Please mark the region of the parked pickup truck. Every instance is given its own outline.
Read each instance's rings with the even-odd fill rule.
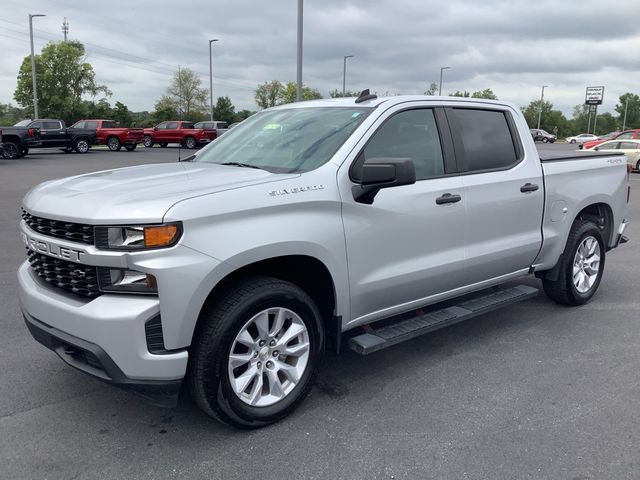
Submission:
[[[68,152],[75,151],[79,153],[84,153],[88,152],[92,145],[97,144],[97,135],[95,129],[79,128],[71,127],[67,128],[63,120],[55,119],[37,119],[28,124],[26,128],[34,128],[39,130],[41,140],[38,145],[33,145],[34,148],[55,148],[59,147]]]
[[[229,127],[228,123],[223,121],[203,121],[195,124],[193,128],[201,128],[207,130],[216,130],[216,138],[222,135],[228,131]]]
[[[113,120],[91,119],[86,120],[80,120],[74,124],[71,128],[78,128],[96,130],[98,144],[107,145],[110,151],[120,151],[123,145],[127,151],[131,151],[135,150],[138,144],[142,142],[144,133],[144,129],[140,128],[129,128],[119,127],[117,123]]]
[[[38,128],[28,127],[15,126],[11,127],[0,127],[1,131],[1,137],[0,144],[2,144],[2,149],[0,153],[4,159],[16,159],[25,156],[29,151],[29,147],[36,147],[40,145],[40,132]]]
[[[26,323],[33,336],[69,364],[104,381],[134,390],[164,406],[174,404],[183,380],[199,406],[209,415],[239,427],[258,427],[282,419],[302,401],[312,385],[325,349],[340,350],[343,339],[357,353],[366,354],[536,295],[538,289],[512,281],[536,275],[549,298],[562,305],[581,305],[593,298],[601,281],[607,253],[624,241],[630,180],[624,155],[576,154],[540,159],[525,120],[517,105],[490,100],[421,96],[376,97],[365,91],[358,97],[304,102],[262,110],[186,161],[130,167],[51,181],[32,189],[24,199],[20,232],[29,256],[18,270],[19,296]]]
[[[167,121],[159,124],[152,128],[144,129],[144,137],[143,142],[145,147],[151,147],[157,142],[161,147],[165,147],[170,143],[178,143],[187,148],[194,149],[199,146],[205,145],[217,138],[217,134],[215,130],[210,130],[202,128],[194,128],[194,123],[187,121]]]

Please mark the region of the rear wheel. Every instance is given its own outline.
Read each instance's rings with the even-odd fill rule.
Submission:
[[[166,148],[168,145],[168,143],[164,142],[159,144],[161,148]]]
[[[120,151],[121,147],[121,143],[119,139],[115,137],[112,137],[107,140],[107,145],[110,151]]]
[[[12,141],[8,141],[3,143],[3,158],[8,159],[16,159],[20,157],[20,149],[17,143]]]
[[[564,251],[560,260],[560,268],[558,273],[557,280],[551,280],[543,279],[543,288],[547,296],[558,303],[575,306],[588,302],[598,289],[602,276],[605,264],[605,246],[600,227],[591,221],[585,220],[577,220],[574,224],[568,238]]]
[[[128,151],[134,151],[137,147],[136,143],[131,145],[125,145],[125,149]]]
[[[191,149],[195,149],[197,145],[196,140],[192,137],[187,137],[185,140],[185,144],[186,148]]]
[[[84,138],[80,138],[75,141],[74,146],[75,151],[79,153],[87,153],[90,147],[89,141]]]
[[[548,143],[549,140],[547,139],[549,138],[543,137],[542,140],[543,143]]]
[[[206,413],[226,423],[243,428],[257,428],[282,419],[296,408],[308,393],[316,376],[324,346],[324,338],[320,313],[313,301],[304,291],[291,283],[268,277],[255,277],[240,282],[229,288],[217,303],[211,306],[198,327],[189,357],[188,380],[193,398]]]
[[[154,143],[151,137],[147,135],[148,136],[144,136],[143,141],[144,146],[148,148],[149,148],[153,147]]]
[[[570,142],[571,144],[575,144],[576,142],[575,138],[574,140],[573,138]]]

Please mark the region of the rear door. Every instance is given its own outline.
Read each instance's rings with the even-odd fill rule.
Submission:
[[[406,104],[394,107],[381,116],[372,127],[374,133],[363,138],[340,169],[340,189],[343,205],[343,219],[348,259],[351,303],[351,322],[359,324],[418,307],[429,297],[457,288],[465,284],[464,249],[465,199],[461,178],[455,171],[455,157],[443,110],[429,107],[427,103],[417,102],[410,107]],[[360,203],[354,200],[352,190],[359,178],[359,166],[367,159],[378,157],[412,158],[416,169],[416,184],[380,190],[371,205]]]
[[[465,194],[467,216],[465,224],[467,284],[473,284],[526,269],[533,263],[541,246],[542,238],[541,230],[544,200],[542,169],[535,149],[530,143],[527,151],[520,140],[511,111],[507,109],[489,108],[452,107],[445,109],[451,130]]]
[[[64,147],[68,144],[67,140],[66,129],[62,127],[61,122],[53,120],[36,120],[29,125],[30,127],[39,128],[41,137],[41,147]]]

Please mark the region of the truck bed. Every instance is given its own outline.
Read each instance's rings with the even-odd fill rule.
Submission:
[[[595,157],[619,156],[621,154],[615,153],[603,153],[594,151],[592,152],[575,152],[559,154],[540,154],[540,161],[543,163],[550,162],[563,161],[580,160],[591,159]]]

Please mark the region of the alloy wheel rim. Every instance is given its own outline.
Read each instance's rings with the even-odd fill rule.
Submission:
[[[79,151],[83,153],[87,151],[88,149],[88,143],[85,141],[79,141],[77,145],[78,152]]]
[[[600,246],[597,240],[592,236],[586,236],[580,243],[574,257],[572,276],[574,285],[577,291],[582,294],[587,293],[594,285],[598,277],[600,270],[600,263],[601,257]]]
[[[284,399],[297,386],[309,365],[310,344],[308,330],[299,315],[289,309],[281,307],[274,307],[262,311],[253,316],[240,330],[233,341],[228,358],[228,376],[232,390],[241,401],[253,407],[267,407]]]
[[[109,141],[109,145],[108,145],[111,150],[114,150],[118,148],[119,144],[119,142],[115,139],[110,139]]]

